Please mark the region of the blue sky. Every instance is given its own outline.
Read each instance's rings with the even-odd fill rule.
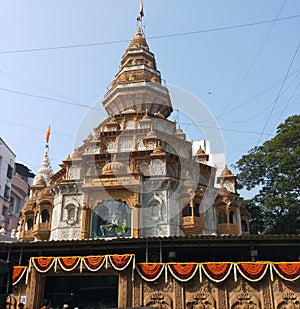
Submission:
[[[228,165],[234,164],[240,157],[253,147],[274,136],[277,125],[290,115],[299,113],[300,51],[295,55],[300,36],[300,2],[296,0],[203,1],[193,0],[186,1],[172,0],[144,0],[144,31],[151,51],[155,54],[158,68],[167,84],[182,88],[203,102],[214,116],[224,137]],[[90,1],[73,0],[29,1],[0,0],[0,135],[17,155],[17,161],[24,163],[36,172],[41,164],[45,145],[44,138],[48,125],[52,128],[50,140],[50,156],[54,172],[59,169],[58,164],[73,152],[74,140],[79,124],[89,109],[101,100],[118,69],[123,54],[135,32],[140,0]],[[175,115],[184,130],[193,138],[193,125],[186,125],[186,120]],[[99,123],[107,116],[104,111],[98,111]],[[67,47],[81,44],[90,46]],[[220,30],[231,26],[236,26],[229,29]],[[205,121],[197,126],[205,126]],[[269,22],[277,18],[282,20]]]

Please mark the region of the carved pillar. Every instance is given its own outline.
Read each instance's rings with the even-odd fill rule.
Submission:
[[[29,277],[29,281],[26,288],[26,304],[25,309],[38,309],[42,306],[44,294],[45,284],[45,277],[40,274],[33,268],[32,267]]]
[[[135,192],[133,196],[132,197],[131,204],[130,202],[132,209],[132,237],[139,237],[140,234],[139,229],[139,210],[141,206],[140,201],[140,197],[138,192]]]
[[[175,295],[174,304],[174,308],[179,309],[183,309],[185,308],[183,304],[183,290],[182,283],[174,279],[173,278],[174,286],[174,291]]]
[[[132,289],[131,272],[130,270],[126,270],[119,273],[119,277],[118,302],[118,307],[122,308],[129,307],[131,306],[132,294]]]
[[[134,280],[132,284],[133,285],[132,292],[133,290],[132,301],[132,305],[133,307],[137,307],[141,306],[143,302],[141,299],[141,289],[143,284],[142,281],[139,276],[135,273],[135,275]]]
[[[228,308],[227,303],[227,299],[226,294],[225,287],[224,283],[220,283],[222,284],[219,284],[218,289],[218,296],[219,308]]]
[[[82,226],[80,238],[83,239],[89,238],[90,225],[91,217],[91,210],[88,206],[88,197],[85,193],[83,198],[82,215]]]
[[[132,237],[136,237],[135,238],[139,237],[139,207],[140,207],[139,205],[135,205],[132,210]]]
[[[270,309],[275,308],[275,304],[273,304],[273,302],[271,292],[272,283],[271,283],[270,279],[264,278],[264,280],[262,282],[262,287],[263,295],[262,302],[264,305],[264,309]]]

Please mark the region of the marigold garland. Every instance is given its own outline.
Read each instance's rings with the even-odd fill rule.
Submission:
[[[49,271],[55,262],[55,258],[53,257],[33,257],[32,259],[31,257],[32,264],[36,270],[42,273],[45,273]]]
[[[160,263],[141,263],[136,265],[137,267],[137,271],[141,277],[145,280],[150,282],[155,281],[160,277],[165,267],[165,265]]]
[[[123,255],[108,255],[110,263],[116,270],[121,271],[125,269],[130,263],[133,257],[133,255],[131,254],[127,254]]]
[[[169,270],[174,277],[178,280],[182,282],[184,282],[188,281],[192,279],[196,273],[198,269],[198,264],[192,263],[184,263],[180,264],[175,263],[173,264],[169,264],[168,267]]]
[[[15,266],[13,267],[12,284],[15,285],[22,279],[28,268],[27,266]]]
[[[255,282],[260,280],[265,276],[266,272],[268,269],[268,263],[249,263],[246,262],[242,263],[238,263],[237,262],[236,267],[241,275],[246,279],[250,281]]]
[[[58,263],[60,266],[64,271],[71,271],[75,269],[78,265],[81,260],[81,258],[79,257],[60,257],[58,258],[57,259]]]
[[[228,276],[234,266],[234,278],[237,279],[237,272],[247,280],[255,282],[261,280],[265,275],[268,270],[270,270],[271,281],[273,277],[273,269],[283,280],[294,281],[300,278],[300,262],[282,262],[278,263],[266,262],[241,262],[237,263],[223,262],[218,263],[155,263],[141,263],[137,264],[137,272],[145,281],[155,281],[160,277],[163,271],[165,271],[165,278],[167,281],[167,274],[168,270],[178,281],[185,282],[191,280],[199,269],[200,283],[202,279],[202,270],[209,279],[217,283],[225,280]],[[79,270],[81,273],[83,265],[90,271],[95,272],[100,270],[104,264],[110,262],[113,268],[119,271],[123,270],[133,261],[132,273],[134,271],[135,263],[133,254],[126,254],[122,255],[108,255],[77,257],[31,257],[29,267],[25,266],[15,266],[13,270],[13,285],[17,285],[24,276],[28,277],[32,266],[40,273],[46,273],[54,266],[54,272],[58,264],[62,270],[70,272],[80,265]]]
[[[225,280],[228,276],[229,275],[232,268],[233,263],[221,262],[219,263],[205,263],[201,265],[201,267],[206,275],[209,279],[215,282],[221,282]]]
[[[273,267],[278,275],[283,279],[286,280],[290,281],[294,281],[300,278],[300,262],[296,262],[290,263],[286,262],[282,262],[280,263],[273,263]]]
[[[95,272],[100,270],[105,262],[106,258],[106,256],[90,256],[86,257],[83,257],[82,260],[86,268],[90,271]]]

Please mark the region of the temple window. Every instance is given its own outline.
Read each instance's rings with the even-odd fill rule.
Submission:
[[[229,216],[229,223],[234,224],[236,224],[236,221],[235,216],[233,211],[230,211]]]
[[[198,183],[202,185],[207,185],[207,182],[204,176],[203,175],[199,175],[198,179]]]
[[[35,216],[35,224],[38,224],[39,222],[39,212],[37,212]]]
[[[137,144],[136,142],[137,150],[145,150],[146,148],[144,145],[143,140],[142,139],[138,139]]]
[[[73,207],[69,208],[68,211],[67,216],[68,220],[75,219],[75,208]]]
[[[131,139],[125,139],[121,141],[119,147],[121,152],[122,151],[132,151],[133,146],[132,141]]]
[[[26,223],[27,225],[27,230],[32,230],[33,228],[33,220],[32,219],[28,219]]]
[[[184,207],[183,206],[182,215],[183,217],[192,216],[192,212],[191,210],[190,203],[186,203]]]
[[[196,217],[200,217],[200,204],[199,203],[195,203],[194,206],[194,216]]]
[[[48,223],[49,221],[49,214],[48,210],[44,209],[42,212],[42,216],[41,214],[42,219],[42,223]]]
[[[150,209],[151,218],[157,218],[157,219],[161,217],[161,203],[157,200],[155,199],[151,201],[149,205]]]
[[[248,232],[248,226],[245,220],[242,220],[241,222],[242,232]]]
[[[227,223],[227,218],[226,214],[224,210],[220,210],[222,211],[219,211],[218,216],[218,223],[221,224]]]
[[[107,145],[107,152],[109,153],[116,152],[116,145],[114,141],[109,141]]]
[[[134,122],[132,120],[128,120],[130,121],[127,121],[125,125],[125,129],[134,129]]]

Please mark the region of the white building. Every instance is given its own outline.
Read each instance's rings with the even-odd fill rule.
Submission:
[[[0,233],[10,235],[12,231],[17,229],[19,219],[19,215],[25,203],[29,196],[29,190],[35,175],[24,165],[20,163],[15,163],[16,156],[3,140],[0,137],[0,216],[0,226],[1,230]]]
[[[10,204],[9,203],[11,194],[11,190],[13,174],[15,160],[16,156],[12,150],[11,150],[1,137],[0,140],[0,223],[2,228],[6,228],[7,219],[9,212],[9,208]]]

